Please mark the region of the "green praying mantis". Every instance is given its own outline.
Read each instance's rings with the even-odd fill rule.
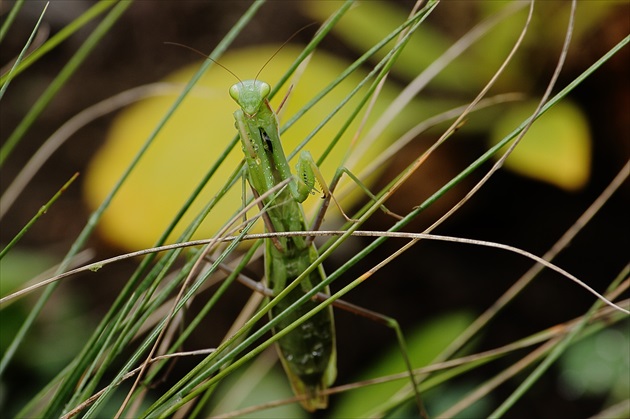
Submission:
[[[278,119],[268,100],[271,89],[268,83],[255,79],[240,81],[230,87],[229,94],[240,107],[233,113],[246,163],[247,177],[255,196],[260,196],[288,180],[287,186],[258,205],[266,210],[263,217],[268,232],[291,232],[308,231],[301,203],[315,190],[315,181],[321,186],[325,198],[332,199],[338,206],[309,151],[302,151],[296,166],[296,174],[292,173],[280,141]],[[327,389],[336,379],[336,354],[333,312],[330,305],[305,321],[296,329],[279,339],[277,343],[279,357],[295,394],[300,397],[300,403],[308,412],[326,408],[328,404]],[[308,237],[295,235],[265,239],[265,275],[269,286],[275,296],[297,278],[318,258],[317,248]],[[299,285],[270,310],[270,319],[286,310],[301,297],[326,279],[324,268],[320,265],[301,281]],[[284,329],[317,306],[317,302],[309,300],[280,321],[273,332]],[[410,374],[421,415],[425,416],[409,364]],[[360,314],[366,311],[356,306],[350,310]],[[385,318],[377,313],[370,312],[372,318]],[[343,216],[349,221],[357,221],[351,219],[339,208]],[[327,286],[324,292],[331,294]],[[403,357],[408,357],[403,349]]]
[[[333,201],[347,221],[356,221],[347,217],[333,196],[310,153],[303,150],[299,156],[295,174],[291,171],[280,140],[278,116],[271,107],[268,98],[272,89],[268,83],[258,80],[258,76],[275,55],[289,42],[291,37],[266,61],[253,80],[242,80],[230,70],[201,52],[182,44],[167,43],[186,48],[211,60],[234,76],[239,81],[230,87],[229,94],[239,107],[233,114],[245,160],[246,177],[256,198],[263,197],[259,203],[267,232],[308,232],[302,204],[310,194],[316,193],[315,184],[318,183],[326,199],[316,223],[320,222],[329,200]],[[278,354],[292,388],[307,412],[328,408],[327,390],[333,383],[337,375],[336,360],[335,330],[332,306],[328,305],[277,341]],[[302,235],[283,235],[265,240],[265,275],[272,294],[277,295],[304,273],[318,258],[318,252],[310,237]],[[273,334],[282,331],[319,305],[315,300],[308,300],[296,309],[287,310],[291,305],[326,279],[323,267],[319,265],[304,277],[296,288],[271,308],[269,315],[272,320],[282,312],[288,312],[273,328]],[[399,331],[396,322],[381,315],[344,302],[342,308],[381,322]],[[402,339],[402,334],[397,333],[419,406],[422,413],[421,404]],[[371,198],[376,199],[363,185],[359,184]],[[282,184],[287,185],[275,193],[269,194]],[[397,216],[382,206],[384,212]],[[330,296],[328,287],[323,291]]]
[[[255,194],[260,195],[289,178],[288,186],[271,199],[275,200],[266,208],[266,230],[278,232],[307,231],[301,204],[315,188],[315,179],[325,190],[325,184],[309,152],[302,151],[297,166],[297,175],[292,174],[280,141],[277,115],[271,108],[267,98],[271,90],[269,84],[258,80],[245,80],[234,84],[228,92],[240,107],[234,112],[235,124],[239,134],[247,166],[247,178]],[[303,396],[301,402],[306,411],[327,408],[327,396],[322,392],[332,384],[336,376],[336,357],[334,323],[332,307],[329,306],[306,321],[298,328],[280,339],[277,346],[280,359],[296,395]],[[265,274],[270,288],[276,294],[305,271],[318,258],[317,250],[311,241],[301,235],[266,240],[265,255]],[[295,301],[326,278],[322,266],[310,273],[288,296],[273,307],[270,313],[271,318],[288,308]],[[275,330],[284,329],[318,304],[310,300],[281,321]]]
[[[334,198],[310,153],[306,151],[301,152],[296,167],[296,174],[292,173],[280,140],[278,116],[271,107],[268,99],[271,89],[269,84],[257,79],[264,65],[253,80],[242,80],[231,71],[215,61],[219,65],[240,80],[229,88],[229,94],[240,107],[233,113],[246,163],[246,177],[256,197],[260,197],[283,183],[288,185],[259,203],[267,232],[302,232],[308,230],[301,204],[311,194],[315,193],[315,182],[322,188],[323,198],[332,200],[338,207],[344,218],[350,222],[356,221],[347,216]],[[328,397],[326,392],[337,376],[336,361],[335,330],[332,306],[329,305],[308,319],[292,331],[278,340],[277,345],[279,357],[293,390],[306,410],[310,412],[328,407]],[[296,235],[266,239],[264,264],[267,284],[275,296],[305,272],[318,258],[318,253],[311,237]],[[317,269],[310,272],[295,289],[271,308],[269,315],[271,319],[288,309],[291,305],[326,279],[322,266],[318,264]],[[309,300],[285,316],[273,330],[274,333],[287,327],[315,308],[319,303],[313,300]],[[403,356],[406,360],[419,408],[423,412],[406,354],[403,348]],[[346,309],[361,315],[367,315],[364,309],[344,303]],[[372,318],[385,318],[377,313],[369,312]],[[364,186],[360,185],[370,197],[375,198]],[[382,210],[394,216],[398,216],[381,206]],[[325,201],[321,211],[325,211],[329,202]],[[330,291],[327,286],[323,291],[330,296]],[[321,213],[316,224],[322,220]]]
[[[266,229],[270,232],[308,231],[301,203],[315,190],[315,182],[319,183],[325,195],[332,196],[310,153],[302,150],[296,169],[297,175],[292,173],[280,140],[278,117],[269,104],[270,85],[257,79],[243,81],[229,69],[197,50],[181,44],[169,42],[167,44],[183,47],[212,60],[239,80],[228,91],[240,108],[233,113],[246,163],[246,177],[255,196],[259,197],[284,182],[288,182],[287,187],[260,202]],[[280,339],[277,345],[279,357],[295,394],[300,397],[300,403],[308,412],[328,407],[328,395],[324,392],[336,379],[336,355],[334,321],[332,307],[328,306],[301,324],[298,328]],[[288,236],[265,240],[265,274],[268,286],[275,296],[297,278],[317,259],[318,254],[312,240],[304,236]],[[326,279],[323,269],[320,264],[291,293],[272,308],[269,314],[271,318],[284,311],[297,300]],[[274,329],[274,333],[287,327],[319,304],[311,299],[280,321]],[[289,42],[292,36],[276,52]]]

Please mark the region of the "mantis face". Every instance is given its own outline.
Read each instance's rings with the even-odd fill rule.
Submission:
[[[245,114],[250,117],[254,117],[261,108],[268,96],[271,89],[269,84],[265,82],[257,80],[247,80],[233,84],[229,90],[230,95],[242,109]]]

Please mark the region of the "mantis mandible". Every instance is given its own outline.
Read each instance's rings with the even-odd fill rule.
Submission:
[[[261,195],[283,181],[290,179],[289,185],[278,193],[267,209],[266,229],[277,232],[307,231],[301,204],[314,189],[315,178],[326,192],[325,185],[309,152],[302,151],[297,166],[297,175],[292,174],[280,141],[277,115],[271,108],[267,98],[271,90],[269,84],[258,80],[245,80],[234,84],[229,91],[230,95],[241,108],[234,111],[235,125],[238,131],[247,166],[247,178],[255,194]],[[336,377],[336,356],[334,326],[332,307],[329,306],[306,321],[298,328],[280,339],[277,346],[280,359],[296,395],[304,396],[301,402],[306,411],[327,408],[327,396],[321,392],[329,387]],[[277,294],[289,283],[296,279],[318,256],[315,246],[305,237],[296,236],[265,240],[265,273],[269,287]],[[326,277],[321,265],[303,280],[300,285],[269,311],[271,318],[283,311],[304,294],[323,281]],[[285,328],[317,305],[315,301],[308,301],[280,322],[274,332]]]

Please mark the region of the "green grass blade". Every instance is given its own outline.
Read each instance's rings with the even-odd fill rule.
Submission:
[[[0,166],[1,168],[9,155],[22,138],[27,131],[52,100],[83,62],[95,47],[106,34],[122,14],[133,2],[131,1],[118,2],[113,10],[99,25],[86,40],[75,54],[68,62],[36,102],[0,149]],[[18,68],[15,75],[19,74]],[[99,4],[110,2],[100,2]]]
[[[132,2],[122,2],[115,8],[86,41],[57,78],[38,102],[41,109],[37,110],[32,109],[0,151],[0,166],[14,145],[18,142],[22,135],[56,93],[100,39],[101,39],[131,3]],[[54,285],[46,289],[25,321],[0,362],[0,376],[3,374],[11,359],[46,302],[56,287]],[[79,250],[91,232],[91,228],[79,237],[60,266],[59,271],[61,272],[66,269],[72,258]]]
[[[22,61],[15,71],[13,77],[17,76],[33,64],[47,53],[56,47],[91,21],[115,5],[116,1],[105,1],[101,0],[73,21],[67,25],[54,36]],[[11,76],[8,74],[0,75],[0,85],[6,83]]]
[[[28,39],[10,70],[7,76],[6,82],[0,82],[1,87],[0,90],[0,101],[3,97],[10,83],[12,77],[21,63],[24,56],[30,47],[31,44],[36,35],[43,18],[47,9],[48,5],[47,3],[40,15],[38,20],[31,33]],[[16,7],[11,11],[14,11],[20,7]],[[11,20],[12,16],[9,17]]]
[[[76,179],[79,174],[75,173],[55,194],[48,202],[43,205],[37,213],[20,231],[0,252],[0,261],[4,256],[26,233],[48,210]]]
[[[163,126],[177,109],[179,105],[205,71],[213,64],[211,60],[207,60],[193,77],[151,134],[126,171],[121,177],[101,206],[92,216],[91,224],[95,224],[109,204],[133,168],[149,147]],[[223,53],[263,4],[263,2],[255,2],[239,21],[217,46],[211,55],[215,59]],[[154,258],[153,255],[144,259],[142,265],[131,280],[128,286],[121,294],[118,301],[124,301],[133,288],[135,283],[145,269]],[[189,200],[183,207],[178,217],[182,215],[204,185],[202,181]],[[158,241],[163,242],[170,233],[170,229],[178,222],[177,216]],[[161,266],[165,268],[174,261],[179,251],[168,256],[166,264]],[[193,224],[180,239],[184,239],[190,236],[194,230]],[[85,363],[85,359],[77,368],[77,374],[81,376]],[[101,407],[101,402],[97,402],[89,411],[93,413]],[[109,390],[103,395],[102,400],[106,400],[109,396]],[[159,280],[155,277],[148,277],[146,281]],[[106,324],[112,318],[105,318],[102,324]],[[215,173],[211,168],[206,178]],[[129,366],[123,369],[120,375],[129,370]],[[74,376],[74,380],[79,378]],[[223,154],[227,154],[228,150]]]
[[[489,417],[494,418],[500,418],[525,394],[558,359],[574,341],[588,324],[598,310],[603,307],[603,301],[597,300],[574,328],[559,341],[539,365],[535,369],[518,387]],[[608,287],[607,292],[612,292],[620,285],[622,281],[626,280],[630,272],[630,268],[626,267]]]
[[[5,20],[0,28],[0,43],[2,41],[8,32],[19,11],[24,4],[24,0],[17,0],[14,5],[13,5],[9,14]]]

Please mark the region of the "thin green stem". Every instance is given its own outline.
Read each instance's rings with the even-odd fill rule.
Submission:
[[[52,100],[79,67],[122,14],[133,2],[133,0],[118,2],[113,10],[90,35],[75,54],[68,62],[32,107],[15,129],[0,149],[0,168],[2,166],[14,148]],[[93,14],[101,13],[115,3],[105,1],[101,1],[88,11],[91,20]],[[39,54],[34,53],[27,57],[13,75],[14,78],[20,73],[20,69],[26,66],[46,50],[42,47]],[[0,84],[5,83],[5,78],[0,78]]]
[[[62,71],[47,91],[48,94],[43,95],[38,102],[41,108],[45,107],[44,102],[47,104],[54,94],[69,77],[96,44],[108,31],[131,3],[132,2],[123,2],[118,4],[88,38],[79,50]],[[43,294],[30,312],[20,329],[7,349],[0,363],[0,376],[2,375],[22,341],[48,299],[52,294],[57,286],[53,285],[45,290]],[[59,267],[58,272],[63,272],[71,262],[72,258],[76,255],[91,233],[92,228],[85,230],[77,239]],[[33,120],[41,112],[32,109],[21,125],[24,132]],[[14,135],[15,143],[21,135]],[[28,123],[24,122],[30,118],[32,121]],[[3,159],[0,157],[0,166]]]
[[[100,0],[84,13],[64,27],[57,33],[40,47],[22,61],[21,65],[17,68],[13,77],[17,76],[49,52],[78,31],[94,19],[115,5],[119,0],[114,1],[106,0]],[[0,76],[0,85],[6,82],[9,77],[8,73]]]
[[[9,14],[5,20],[0,28],[0,42],[3,40],[11,26],[17,15],[24,3],[24,0],[17,0],[14,5],[13,5]]]
[[[0,83],[0,100],[2,99],[11,81],[14,74],[22,61],[23,57],[27,52],[31,45],[38,31],[41,24],[49,3],[47,3],[42,11],[36,24],[31,32],[31,34],[11,68],[7,76],[7,79],[5,83]]]
[[[40,208],[36,214],[0,252],[0,258],[1,260],[4,256],[28,231],[50,208],[57,200],[79,176],[79,173],[75,173],[55,194],[49,201]]]

